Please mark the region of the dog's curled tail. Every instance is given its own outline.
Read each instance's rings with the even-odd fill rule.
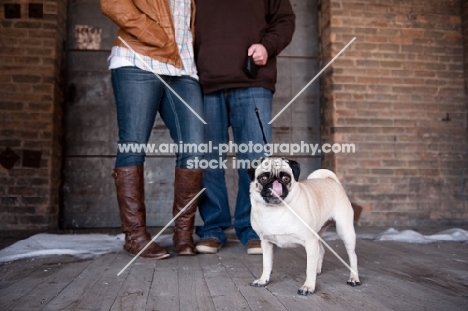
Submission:
[[[310,174],[307,178],[308,179],[315,179],[320,178],[322,179],[329,178],[335,181],[340,184],[341,184],[336,174],[329,170],[325,169],[318,169]]]

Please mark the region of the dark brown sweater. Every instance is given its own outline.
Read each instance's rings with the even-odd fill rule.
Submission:
[[[229,88],[262,87],[275,91],[275,87],[277,75],[276,68],[276,57],[291,41],[295,25],[295,16],[289,0],[196,0],[196,18],[195,53],[201,86],[205,94]],[[268,52],[269,59],[265,66],[260,66],[256,78],[252,79],[245,74],[243,68],[248,49],[254,43],[262,43]]]

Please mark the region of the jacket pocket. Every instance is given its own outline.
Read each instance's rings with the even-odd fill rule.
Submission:
[[[249,40],[241,37],[232,37],[221,40],[204,42],[200,43],[197,52],[197,68],[203,80],[215,80],[217,79],[235,81],[243,80],[247,78],[244,72],[244,66],[249,44]]]
[[[147,23],[142,26],[139,33],[136,36],[139,41],[148,45],[156,47],[163,47],[170,42],[170,40],[164,28],[162,27],[156,22],[152,20],[148,17],[146,17]],[[131,34],[134,35],[136,34]]]

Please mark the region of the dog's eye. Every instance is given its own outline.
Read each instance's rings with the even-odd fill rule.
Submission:
[[[291,179],[290,178],[289,176],[284,176],[281,178],[283,183],[289,183]]]
[[[268,179],[269,178],[265,175],[259,177],[259,181],[262,183],[265,183]]]

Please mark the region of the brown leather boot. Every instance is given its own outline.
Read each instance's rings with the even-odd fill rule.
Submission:
[[[122,225],[122,230],[125,234],[125,240],[124,249],[128,252],[135,255],[139,253],[151,240],[151,236],[146,229],[146,209],[144,201],[144,189],[143,166],[130,166],[115,168],[112,175],[115,180],[119,208]],[[145,250],[141,255],[143,257],[158,259],[162,259],[170,256],[169,252],[153,242]]]
[[[199,169],[184,169],[176,167],[175,172],[174,197],[173,212],[173,216],[176,216],[198,193],[202,187],[203,170]],[[176,252],[181,255],[194,255],[196,254],[192,236],[194,231],[194,225],[195,215],[198,204],[198,198],[175,220],[173,241]]]

